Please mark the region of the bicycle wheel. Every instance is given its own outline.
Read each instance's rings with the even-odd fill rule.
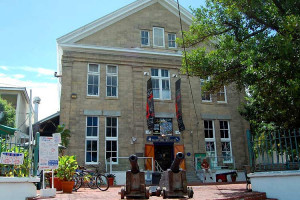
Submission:
[[[101,191],[105,191],[109,188],[108,179],[105,175],[99,174],[97,177],[96,182],[97,186]]]
[[[75,182],[73,188],[74,191],[77,191],[82,185],[82,180],[79,174],[77,174],[77,173],[73,175],[73,181]]]
[[[88,180],[87,184],[89,188],[93,189],[97,189],[97,183],[96,185],[97,176],[93,175],[91,175],[88,179]]]

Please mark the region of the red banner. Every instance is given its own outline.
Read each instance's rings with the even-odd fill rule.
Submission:
[[[152,86],[152,82],[151,77],[147,82],[147,99],[146,114],[148,130],[153,131],[154,125],[154,121],[155,115],[154,108],[153,93]]]

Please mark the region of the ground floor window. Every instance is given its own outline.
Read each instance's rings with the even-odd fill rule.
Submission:
[[[86,119],[86,124],[85,143],[85,163],[88,164],[98,163],[98,151],[99,129],[99,118],[94,116],[87,116]]]
[[[96,140],[86,140],[86,163],[97,163],[98,161],[98,141]]]
[[[106,139],[105,146],[105,156],[107,161],[109,162],[109,160],[112,156],[113,157],[112,160],[113,163],[117,163],[118,161],[117,156],[118,158],[118,118],[116,117],[106,117],[106,126],[105,131],[106,129],[106,134],[105,141]]]

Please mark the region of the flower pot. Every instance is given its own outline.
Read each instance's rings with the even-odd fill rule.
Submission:
[[[58,177],[54,177],[54,188],[56,188],[56,191],[61,191],[62,189],[62,185],[61,181]],[[50,188],[52,188],[52,177],[50,177]]]
[[[108,177],[109,186],[113,186],[114,182],[114,178],[112,177]]]
[[[75,182],[73,181],[62,181],[62,189],[64,193],[72,193],[72,192],[74,185]]]

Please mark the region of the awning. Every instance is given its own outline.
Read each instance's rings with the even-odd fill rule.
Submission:
[[[15,128],[13,128],[6,126],[0,124],[0,135],[14,135],[14,134],[17,129]]]

